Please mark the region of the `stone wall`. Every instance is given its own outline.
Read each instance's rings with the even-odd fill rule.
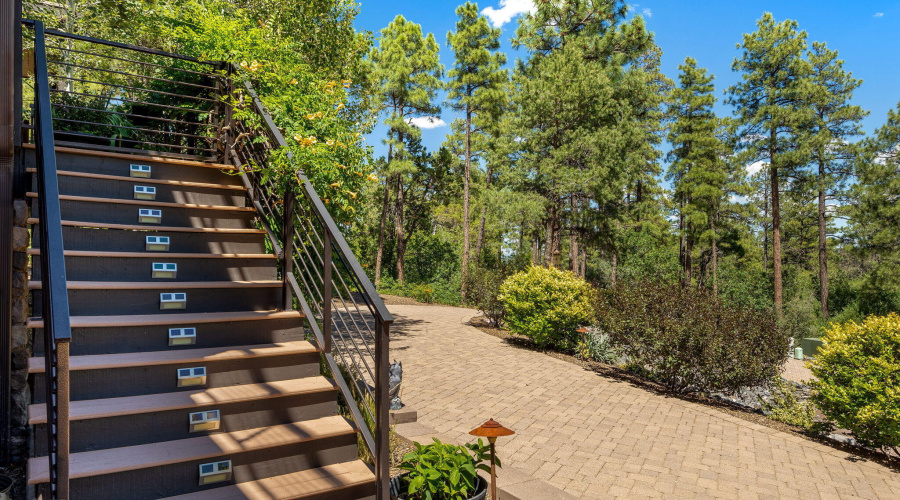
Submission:
[[[24,460],[27,456],[28,429],[27,420],[27,408],[31,400],[28,384],[27,361],[32,355],[32,333],[26,327],[26,321],[29,315],[30,308],[27,284],[29,275],[27,250],[30,244],[30,235],[27,224],[29,210],[26,200],[14,200],[13,257],[12,316],[11,348],[12,370],[10,383],[12,391],[11,418],[11,454],[14,461]]]

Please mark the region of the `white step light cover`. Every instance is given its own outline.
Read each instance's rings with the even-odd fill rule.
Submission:
[[[182,328],[170,328],[168,336],[169,338],[169,346],[192,345],[196,342],[196,327],[184,327]]]
[[[177,387],[184,387],[202,385],[206,384],[206,367],[193,367],[191,368],[181,368],[177,370],[177,381],[178,379]]]
[[[160,209],[139,209],[139,223],[160,224],[161,222],[161,218],[162,214]]]
[[[166,236],[146,236],[146,244],[145,251],[169,251],[170,245],[170,237]]]
[[[177,275],[177,264],[173,263],[152,263],[152,278],[159,279],[175,279]]]
[[[208,410],[189,414],[190,433],[213,430],[218,430],[220,427],[220,410]]]
[[[131,177],[147,178],[151,177],[151,165],[130,164],[130,171]]]
[[[230,480],[232,476],[232,464],[231,460],[222,461],[203,464],[199,465],[199,485],[206,485]]]
[[[145,186],[136,185],[134,188],[134,199],[141,200],[155,200],[156,196],[156,187],[150,186]]]
[[[186,293],[182,292],[177,293],[168,292],[160,294],[160,310],[171,309],[186,309]]]

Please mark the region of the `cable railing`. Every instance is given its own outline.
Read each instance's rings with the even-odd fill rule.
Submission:
[[[49,87],[56,145],[129,153],[155,154],[161,156],[205,160],[219,160],[224,153],[220,140],[227,105],[218,98],[223,92],[222,64],[152,49],[45,29]]]
[[[27,21],[34,27],[34,135],[37,171],[37,184],[39,199],[39,223],[37,229],[40,235],[41,297],[44,343],[46,404],[48,456],[50,476],[48,497],[52,499],[69,499],[69,347],[71,335],[57,173],[53,122],[51,108],[47,54],[45,48],[45,30],[41,21]]]
[[[277,185],[254,169],[254,165],[264,165],[274,150],[288,145],[249,81],[244,81],[236,92],[250,99],[235,99],[244,103],[259,116],[259,126],[233,120],[226,129],[229,155],[234,165],[240,167],[252,201],[259,212],[273,248],[280,258],[286,309],[299,307],[307,318],[313,339],[321,348],[327,369],[339,387],[345,409],[359,429],[363,457],[367,452],[375,469],[379,499],[389,497],[389,430],[388,361],[389,329],[393,319],[312,185],[302,172],[297,173],[294,184],[280,194]]]

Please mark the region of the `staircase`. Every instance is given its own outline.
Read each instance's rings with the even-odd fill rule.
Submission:
[[[70,356],[70,492],[73,499],[242,498],[356,499],[375,495],[375,475],[357,456],[357,431],[353,423],[338,414],[336,384],[320,374],[319,349],[305,339],[303,315],[296,311],[278,311],[284,294],[275,256],[265,252],[264,231],[254,227],[255,209],[246,207],[246,188],[237,184],[227,165],[63,148],[57,149],[57,160],[72,338]],[[33,318],[28,326],[37,330],[34,357],[28,362],[36,399],[28,411],[37,450],[46,450],[45,367],[40,318]],[[28,484],[41,485],[49,481],[47,456],[35,456],[28,463]],[[37,237],[32,253],[34,311],[41,310],[40,252]],[[150,177],[132,177],[132,164],[151,166]],[[142,209],[160,210],[159,220],[140,223]],[[137,187],[155,187],[153,200],[135,199],[146,191]],[[28,193],[36,215],[41,201],[35,191]],[[26,155],[26,166],[34,172],[34,154]]]
[[[30,183],[31,277],[27,285],[32,297],[33,358],[29,359],[31,454],[27,468],[28,493],[43,500],[162,499],[387,499],[389,490],[388,337],[390,316],[309,180],[299,171],[282,197],[272,182],[247,167],[261,164],[286,143],[249,81],[233,82],[234,66],[47,29],[40,21],[22,21],[34,32],[32,123],[16,122],[27,139],[17,147]],[[243,123],[232,118],[233,96],[247,97],[262,126]],[[98,96],[97,107],[84,107],[82,96]],[[126,125],[108,119],[109,114],[124,116]],[[189,87],[182,95],[173,91],[181,84]]]

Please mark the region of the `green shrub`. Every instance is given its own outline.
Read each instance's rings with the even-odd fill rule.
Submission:
[[[589,324],[593,319],[591,307],[594,293],[593,288],[585,281],[576,277],[573,273],[552,268],[533,266],[524,271],[513,275],[501,285],[499,298],[506,310],[508,324],[512,332],[531,338],[542,347],[553,346],[563,350],[572,349],[577,341],[576,328]]]
[[[612,343],[609,335],[600,331],[595,328],[590,328],[577,343],[576,352],[581,359],[599,362],[609,364],[616,362],[619,357],[619,351]]]
[[[499,298],[500,288],[509,275],[504,269],[489,269],[477,267],[471,270],[467,275],[465,282],[466,302],[475,307],[486,316],[493,326],[498,327],[502,326],[506,313],[503,303]]]
[[[632,370],[646,373],[672,391],[681,392],[699,391],[735,393],[745,387],[765,384],[778,374],[788,346],[788,338],[780,333],[772,313],[721,303],[703,288],[683,287],[677,283],[644,281],[634,284],[621,284],[600,294],[597,304],[597,323],[603,331],[609,333],[613,344],[622,349]]]
[[[840,427],[851,430],[858,441],[864,445],[889,450],[900,451],[900,317],[895,312],[884,316],[873,316],[860,323],[833,324],[822,337],[823,345],[811,365],[812,372],[818,379],[811,384],[815,390],[813,397],[816,404],[823,413]]]
[[[415,450],[404,455],[399,468],[408,472],[403,485],[410,500],[428,499],[433,500],[466,500],[474,494],[477,483],[477,470],[490,471],[489,445],[483,443],[480,438],[477,443],[469,443],[464,446],[445,444],[434,437],[434,442],[427,445],[414,443]],[[500,466],[499,459],[495,463]]]
[[[764,413],[773,420],[800,427],[808,431],[812,430],[816,423],[814,419],[815,415],[815,407],[808,401],[802,402],[798,399],[792,386],[781,377],[776,377],[773,383],[773,396],[771,401],[760,400]]]

